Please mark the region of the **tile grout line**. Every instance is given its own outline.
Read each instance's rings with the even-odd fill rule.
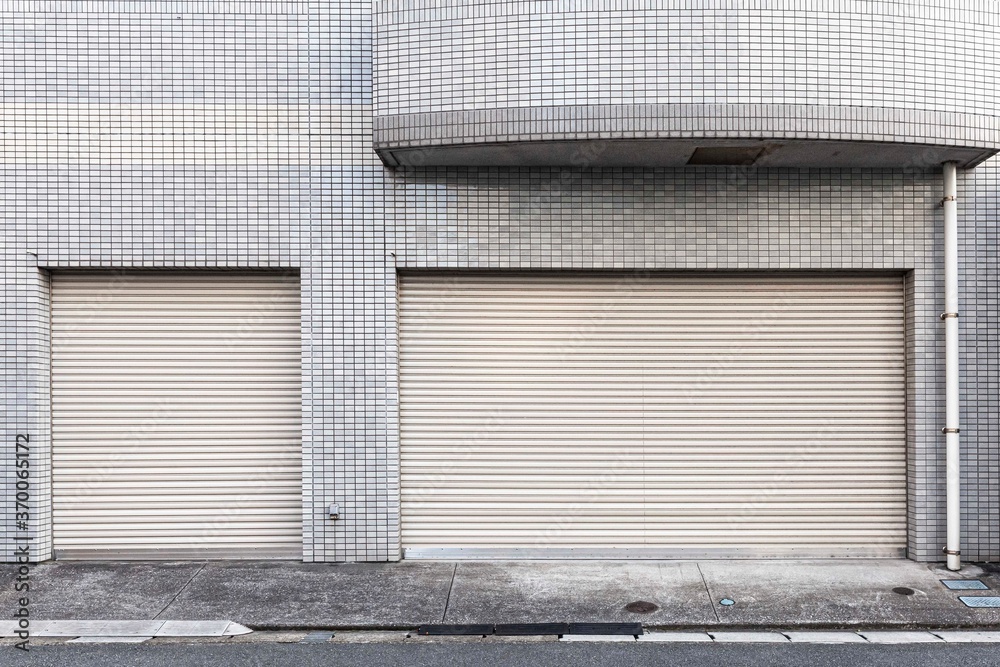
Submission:
[[[442,617],[441,623],[445,623],[450,602],[450,598],[454,584],[455,579],[457,571],[457,567],[458,563],[455,563],[453,567],[453,571],[446,599],[446,602]]]
[[[153,618],[152,620],[157,620],[159,616],[165,612],[177,599],[179,596],[204,569],[207,566],[207,562],[202,564],[189,579],[166,604]]]
[[[695,564],[703,583],[709,603],[718,623],[721,623],[721,619],[714,603],[713,599],[703,572],[700,567],[700,563],[695,562]]]

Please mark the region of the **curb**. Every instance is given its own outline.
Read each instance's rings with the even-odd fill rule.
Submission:
[[[21,638],[21,633],[26,632],[32,637],[44,638],[61,637],[94,638],[112,637],[117,638],[192,637],[229,637],[252,633],[251,629],[243,625],[227,620],[158,620],[146,621],[124,620],[36,620],[26,630],[20,627],[18,621],[0,621],[0,637],[9,638]]]
[[[816,623],[790,623],[778,625],[743,625],[665,624],[659,623],[642,626],[645,632],[711,632],[734,631],[772,631],[778,629],[792,631],[892,631],[925,630],[1000,631],[1000,623],[972,624],[939,623],[929,622],[910,622],[895,624],[877,624],[861,623],[851,624],[818,622]],[[252,631],[271,632],[308,632],[317,631],[340,632],[408,632],[417,634],[421,625],[399,624],[299,624],[249,623],[243,624]],[[551,624],[564,624],[561,620]],[[493,625],[502,625],[507,623],[497,623]]]

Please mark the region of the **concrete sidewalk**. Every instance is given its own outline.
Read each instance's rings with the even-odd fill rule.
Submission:
[[[288,562],[226,561],[183,563],[56,562],[34,566],[31,575],[31,618],[38,620],[173,620],[228,619],[255,629],[408,629],[436,623],[641,622],[648,629],[829,628],[1000,628],[1000,608],[968,608],[959,596],[1000,596],[1000,568],[968,566],[962,573],[904,560],[718,560],[714,561],[540,561],[473,562],[408,561],[388,564],[305,564]],[[21,594],[14,591],[15,567],[0,565],[0,612],[9,619]],[[990,590],[948,590],[940,579],[982,580]],[[628,612],[624,606],[637,601],[653,602],[658,608],[650,613]]]

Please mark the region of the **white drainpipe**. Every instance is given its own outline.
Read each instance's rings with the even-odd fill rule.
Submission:
[[[944,186],[943,207],[944,211],[945,297],[945,311],[941,316],[945,323],[946,423],[942,430],[946,437],[946,495],[947,537],[945,551],[948,569],[958,571],[961,567],[960,544],[960,459],[959,436],[959,363],[958,292],[958,243],[956,162],[947,162],[943,164]]]

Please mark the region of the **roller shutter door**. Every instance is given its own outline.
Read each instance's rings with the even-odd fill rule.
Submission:
[[[52,274],[52,339],[53,539],[57,558],[302,557],[300,297],[297,275],[215,272],[66,272]]]
[[[735,274],[650,276],[469,274],[403,275],[400,282],[400,356],[402,539],[407,557],[605,556],[900,556],[905,543],[904,307],[901,277]]]

